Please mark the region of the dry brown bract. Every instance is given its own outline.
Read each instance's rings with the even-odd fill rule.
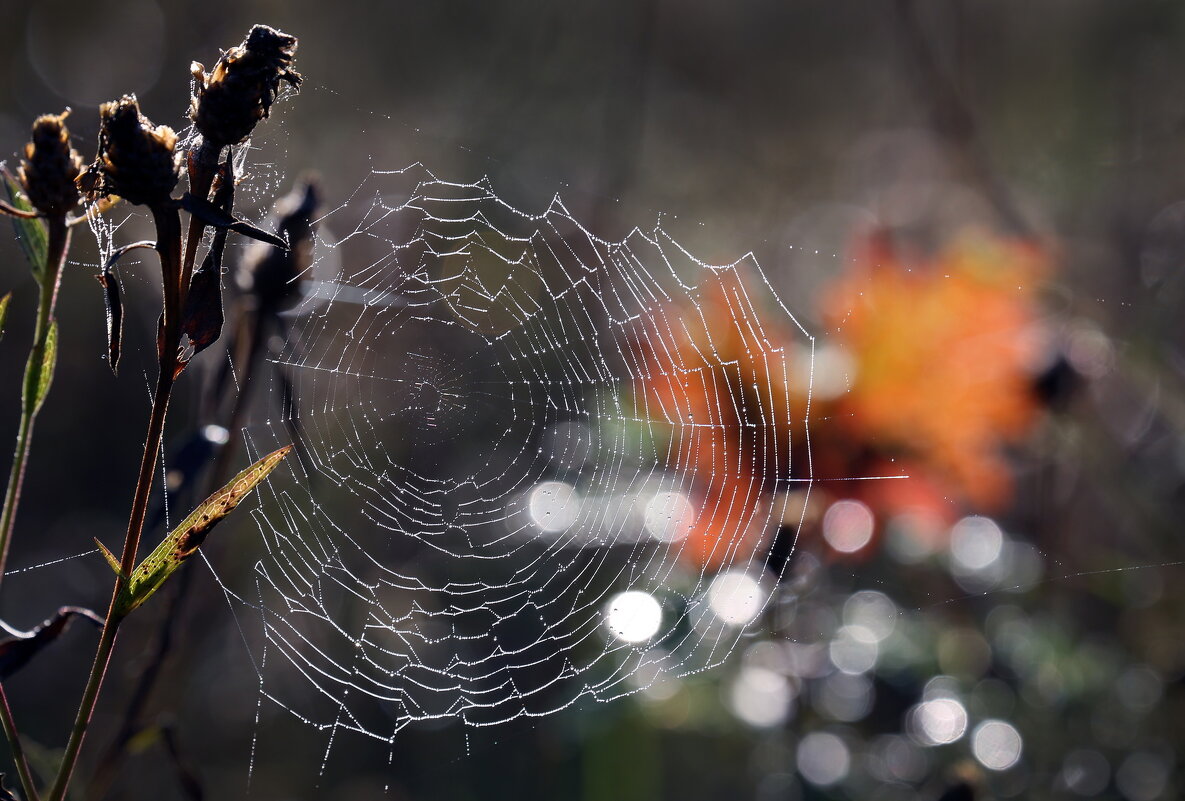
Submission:
[[[194,62],[191,68],[195,83],[190,116],[206,142],[217,147],[237,144],[247,138],[260,120],[267,117],[283,81],[297,88],[303,78],[291,67],[297,45],[297,38],[264,25],[256,25],[250,31],[244,42],[224,53],[209,74],[201,63]]]
[[[70,146],[69,133],[63,121],[71,111],[67,109],[60,114],[49,114],[38,117],[33,124],[32,139],[25,147],[25,155],[18,172],[18,179],[24,192],[33,206],[44,215],[63,215],[74,209],[81,199],[75,183],[83,168],[83,161],[79,153]]]
[[[135,95],[125,95],[119,100],[103,104],[100,109],[101,123],[96,161],[78,183],[90,201],[116,194],[134,204],[153,205],[167,200],[178,181],[179,176],[175,154],[177,136],[169,126],[156,126],[142,114]]]

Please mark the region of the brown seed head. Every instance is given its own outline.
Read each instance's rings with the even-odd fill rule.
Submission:
[[[279,91],[281,80],[298,88],[303,78],[291,67],[297,45],[297,38],[264,25],[256,25],[250,31],[244,42],[224,53],[210,73],[206,73],[202,64],[194,62],[191,68],[194,79],[194,92],[191,104],[190,117],[206,142],[219,147],[236,144],[246,139],[260,120],[267,117]]]
[[[115,194],[134,204],[153,204],[167,199],[178,181],[179,175],[175,152],[177,136],[169,126],[156,126],[142,114],[134,95],[126,95],[119,100],[103,104],[100,109],[101,122],[97,160],[80,180],[80,184],[92,200]]]
[[[299,280],[307,271],[313,260],[314,230],[320,199],[320,192],[315,179],[307,178],[286,196],[276,202],[274,212],[277,229],[290,244],[286,250],[256,242],[240,262],[235,278],[240,290],[251,297],[257,309],[269,314],[287,310],[299,299],[301,289]]]
[[[45,215],[64,214],[74,209],[81,199],[75,182],[84,167],[82,157],[70,146],[69,133],[63,121],[71,111],[67,109],[58,115],[49,114],[38,117],[33,124],[32,139],[25,147],[25,156],[18,170],[18,179],[31,204]]]

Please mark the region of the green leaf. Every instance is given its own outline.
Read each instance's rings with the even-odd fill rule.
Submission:
[[[121,618],[133,611],[145,601],[187,560],[196,553],[210,531],[236,507],[240,501],[265,479],[292,449],[290,445],[279,449],[261,459],[240,473],[201,504],[154,549],[134,570],[123,587],[115,605],[115,615]],[[112,555],[105,553],[108,562],[119,574],[118,565]]]
[[[47,262],[48,240],[48,231],[44,219],[12,218],[18,240],[30,264],[34,276],[40,283]],[[5,172],[4,176],[7,192],[12,205],[23,211],[35,211],[22,192],[19,184],[11,174]]]
[[[0,338],[2,338],[7,317],[8,310],[12,295],[11,290],[0,299]]]
[[[35,362],[36,352],[31,353],[29,362],[26,369],[23,401],[26,407],[34,414],[38,412],[46,397],[51,385],[56,364],[58,331],[57,322],[53,321],[50,325],[46,340],[44,352],[39,363]]]

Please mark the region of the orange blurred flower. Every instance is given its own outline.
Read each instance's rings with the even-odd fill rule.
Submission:
[[[776,494],[789,488],[786,479],[835,478],[909,474],[908,480],[854,482],[843,486],[882,519],[916,512],[931,520],[952,522],[962,506],[990,511],[1011,498],[1011,473],[1003,453],[1027,434],[1039,414],[1033,371],[1041,356],[1040,315],[1035,296],[1050,267],[1046,253],[1033,244],[981,235],[963,237],[931,259],[906,260],[878,237],[870,238],[863,256],[824,293],[822,315],[833,334],[827,343],[844,349],[849,379],[847,393],[811,401],[812,452],[808,463],[804,422],[807,397],[806,366],[789,323],[777,327],[757,309],[742,276],[733,270],[714,273],[687,304],[669,306],[641,321],[636,337],[643,355],[633,388],[640,415],[668,431],[666,466],[681,475],[692,475],[695,516],[681,551],[696,566],[714,570],[768,541]]]
[[[682,545],[682,553],[695,564],[713,569],[736,558],[739,549],[751,548],[764,535],[770,513],[770,497],[778,480],[790,477],[791,447],[796,441],[791,422],[802,419],[801,411],[791,409],[799,399],[790,393],[790,337],[756,312],[751,296],[737,272],[717,272],[702,284],[693,304],[670,307],[643,320],[637,337],[644,360],[633,390],[643,416],[671,432],[666,466],[678,472],[694,475],[696,517]]]
[[[1035,295],[1049,265],[1045,253],[1034,244],[976,235],[963,236],[931,260],[910,263],[875,239],[865,260],[833,285],[823,301],[824,318],[837,332],[834,339],[852,355],[857,367],[848,393],[836,401],[835,419],[847,438],[866,443],[883,454],[900,454],[923,466],[931,476],[965,502],[979,509],[997,508],[1011,497],[1011,476],[1002,452],[1007,444],[1017,442],[1029,431],[1038,413],[1033,371],[1041,356],[1040,320]]]

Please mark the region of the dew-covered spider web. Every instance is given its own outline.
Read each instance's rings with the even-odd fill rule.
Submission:
[[[554,712],[579,702],[606,701],[719,664],[761,615],[785,558],[770,561],[777,534],[788,516],[787,490],[811,485],[808,431],[812,339],[777,298],[752,256],[722,267],[703,264],[658,226],[634,230],[620,243],[602,240],[571,216],[558,197],[541,213],[526,213],[501,200],[488,182],[448,183],[418,166],[369,174],[349,200],[320,219],[315,265],[301,278],[301,299],[272,341],[241,438],[253,455],[287,443],[298,426],[305,452],[270,482],[253,512],[261,555],[246,580],[221,579],[260,677],[260,708],[283,710],[324,732],[329,745],[350,733],[388,742],[416,721],[449,720],[477,727]]]

